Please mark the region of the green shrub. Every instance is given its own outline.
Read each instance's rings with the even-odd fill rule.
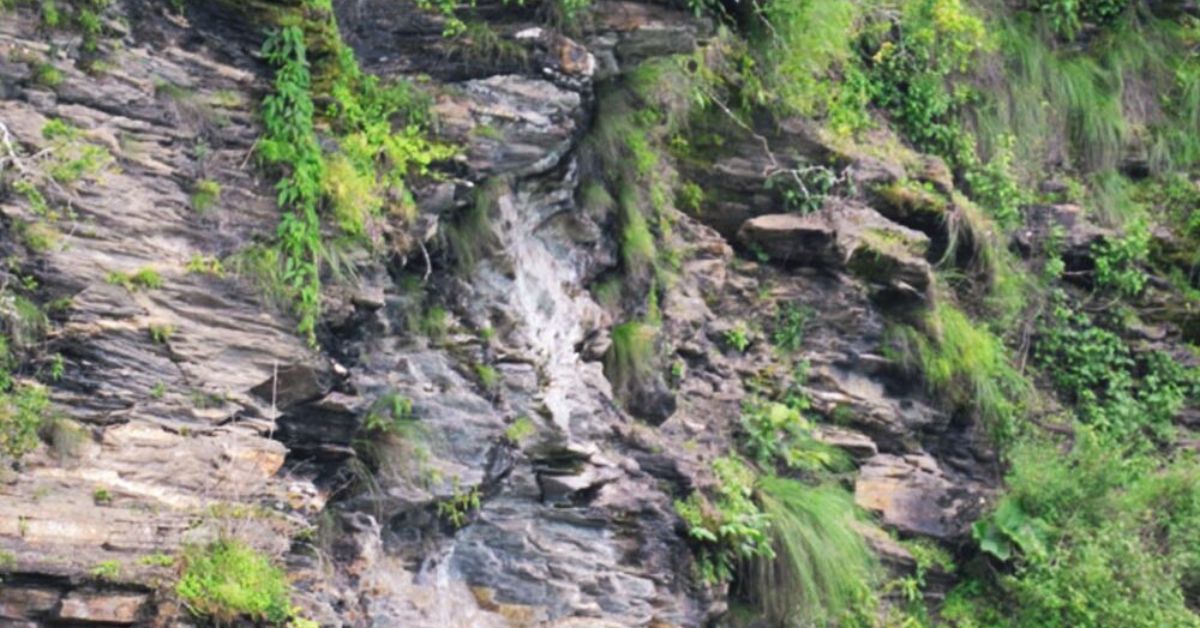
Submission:
[[[974,144],[955,119],[972,96],[969,91],[949,88],[948,77],[953,73],[965,71],[978,52],[989,45],[983,22],[958,0],[914,0],[905,4],[899,21],[890,32],[880,27],[868,29],[863,42],[873,102],[892,113],[894,125],[919,149],[944,157],[953,165],[966,166],[974,159]]]
[[[1119,238],[1106,238],[1093,246],[1092,251],[1095,268],[1095,281],[1098,287],[1109,288],[1122,295],[1132,297],[1139,295],[1145,286],[1148,277],[1139,265],[1145,262],[1149,254],[1150,232],[1144,221],[1138,221],[1126,226],[1125,235]]]
[[[206,256],[195,254],[189,260],[185,267],[186,273],[194,273],[211,275],[217,277],[224,277],[225,271],[222,261],[216,257]]]
[[[71,140],[78,139],[80,134],[79,130],[75,126],[60,118],[50,118],[43,126],[41,130],[42,137],[47,140]]]
[[[1054,383],[1061,397],[1075,406],[1078,420],[1093,426],[1103,432],[1132,438],[1148,430],[1148,434],[1166,439],[1175,415],[1187,401],[1200,393],[1200,374],[1194,369],[1186,369],[1164,354],[1155,351],[1136,357],[1114,333],[1094,325],[1089,317],[1064,306],[1062,294],[1053,296],[1049,316],[1042,324],[1034,355]]]
[[[320,264],[326,253],[321,237],[318,207],[325,163],[313,126],[314,107],[310,91],[311,81],[304,33],[299,26],[288,26],[272,34],[263,45],[263,56],[276,69],[273,90],[263,101],[262,110],[265,133],[259,145],[259,154],[267,163],[281,167],[286,172],[277,184],[277,202],[285,212],[278,229],[283,266],[283,280],[300,318],[298,330],[314,343],[320,296]]]
[[[751,399],[743,404],[741,423],[743,434],[742,445],[748,455],[763,468],[774,468],[777,461],[789,468],[812,472],[826,469],[843,468],[846,461],[845,453],[815,440],[810,422],[804,418],[802,411],[809,406],[806,399],[789,404]]]
[[[749,330],[743,322],[738,322],[734,327],[724,332],[723,339],[726,345],[739,353],[745,353],[751,343]]]
[[[1009,491],[979,536],[988,552],[1013,564],[1012,573],[1000,577],[990,595],[976,595],[968,604],[994,608],[972,614],[1005,614],[1005,625],[1194,626],[1199,621],[1187,602],[1200,575],[1197,529],[1200,519],[1200,468],[1192,457],[1181,456],[1164,464],[1085,427],[1077,426],[1074,447],[1065,456],[1055,443],[1035,440],[1022,443],[1012,451],[1012,471],[1007,478]],[[1011,544],[996,552],[990,528],[1009,531],[999,538]]]
[[[223,623],[229,623],[243,619],[281,624],[293,616],[290,598],[290,587],[282,570],[276,566],[265,556],[239,541],[232,539],[221,539],[202,547],[198,546],[187,548],[182,555],[183,569],[175,590],[186,607],[194,615]]]
[[[434,343],[440,342],[446,338],[450,328],[450,315],[448,311],[440,307],[431,307],[423,312],[417,324],[417,329],[419,333]]]
[[[985,165],[968,170],[964,176],[973,198],[988,211],[1001,227],[1011,229],[1019,225],[1021,220],[1020,208],[1027,196],[1017,182],[1013,167],[1015,137],[1010,135],[1000,139],[991,160]]]
[[[122,564],[116,560],[107,560],[96,565],[91,571],[91,575],[99,580],[112,581],[116,580],[120,575]]]
[[[14,382],[6,369],[0,380],[0,454],[17,460],[38,445],[38,432],[46,423],[50,406],[48,392],[45,387],[35,383]],[[4,359],[8,361],[7,346],[5,342],[4,351]]]
[[[720,583],[730,581],[742,561],[757,557],[770,560],[775,557],[770,534],[770,519],[752,499],[756,480],[755,472],[734,456],[725,456],[714,461],[712,467],[716,477],[715,496],[712,501],[699,492],[694,492],[685,500],[675,501],[675,509],[687,526],[688,535],[698,546],[697,563],[701,579],[707,583]]]

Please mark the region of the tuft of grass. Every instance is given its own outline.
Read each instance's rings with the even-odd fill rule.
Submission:
[[[194,546],[186,549],[182,556],[183,569],[175,590],[187,609],[194,615],[221,623],[230,623],[243,619],[281,624],[294,615],[290,600],[290,588],[282,569],[276,566],[265,556],[241,542],[233,539],[220,539],[202,547]]]
[[[856,527],[859,523],[852,496],[838,487],[814,487],[795,480],[768,475],[759,479],[758,496],[762,510],[771,520],[770,534],[775,557],[757,556],[746,567],[747,585],[757,606],[772,625],[835,625],[863,599],[869,595],[876,578],[877,563],[872,552]]]
[[[86,429],[77,423],[68,419],[44,414],[41,418],[38,433],[42,440],[46,442],[57,457],[62,460],[77,458],[81,455],[84,443],[89,440],[90,434]]]
[[[105,487],[98,487],[93,492],[93,502],[98,505],[107,505],[112,503],[113,499],[111,494]]]
[[[225,273],[224,265],[220,259],[213,257],[196,254],[191,257],[185,267],[186,273],[194,273],[211,275],[217,277],[224,277]]]
[[[613,328],[611,333],[612,343],[604,358],[604,372],[618,394],[628,391],[639,381],[651,375],[656,361],[656,346],[658,331],[656,327],[635,321],[622,324]]]
[[[159,567],[173,567],[177,559],[173,556],[161,552],[143,556],[138,560],[139,564],[146,566]]]
[[[15,226],[22,243],[33,253],[45,253],[55,248],[58,244],[62,235],[53,225],[41,220],[30,221],[16,220]]]
[[[110,581],[116,580],[120,576],[121,568],[120,562],[116,560],[107,560],[96,565],[91,571],[91,575],[96,578],[101,580]]]
[[[621,255],[625,271],[628,275],[636,277],[647,277],[653,271],[656,259],[656,242],[645,216],[640,209],[635,190],[632,186],[624,186],[621,191],[620,198],[621,233],[620,244]]]
[[[158,289],[162,287],[163,283],[161,276],[154,268],[144,267],[131,274],[118,271],[112,271],[106,277],[106,282],[112,285],[118,285],[132,292],[144,289]]]
[[[208,179],[203,179],[195,183],[191,197],[191,203],[193,208],[198,212],[203,213],[219,202],[221,194],[221,185],[216,181]]]
[[[489,217],[491,209],[503,191],[503,183],[499,181],[492,181],[478,189],[473,203],[458,213],[446,227],[444,232],[447,244],[452,254],[459,271],[465,274],[470,272],[480,260],[487,256],[495,245],[495,236],[491,229]]]
[[[449,331],[450,325],[450,316],[448,311],[440,307],[431,307],[422,313],[417,323],[417,332],[435,343],[443,341],[446,337]]]
[[[175,332],[175,327],[170,324],[150,324],[148,327],[148,332],[151,339],[155,344],[166,344]]]
[[[511,443],[520,446],[524,441],[537,432],[537,428],[533,421],[527,416],[520,416],[510,425],[504,430],[504,438]]]
[[[947,303],[941,303],[926,318],[927,336],[909,327],[901,334],[907,349],[904,359],[920,370],[932,392],[958,408],[970,411],[983,420],[997,440],[1008,439],[1013,433],[1016,420],[1027,399],[1032,395],[1032,385],[1013,365],[1002,341],[985,328],[974,324],[962,311]]]
[[[38,85],[52,89],[56,88],[61,85],[64,79],[62,72],[52,65],[48,63],[41,63],[34,68],[33,75],[34,82]]]
[[[395,392],[389,392],[378,399],[371,407],[363,421],[362,428],[368,432],[376,435],[389,433],[403,435],[411,431],[416,420],[414,413],[412,400]]]
[[[477,364],[474,369],[477,377],[482,388],[489,393],[495,393],[498,389],[500,385],[500,376],[497,370],[493,366],[484,364]]]

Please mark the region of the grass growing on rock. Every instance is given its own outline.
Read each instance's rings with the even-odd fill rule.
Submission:
[[[996,438],[1002,440],[1012,436],[1020,410],[1032,395],[1031,383],[1013,366],[1003,342],[985,327],[975,324],[960,310],[948,303],[940,303],[926,317],[927,334],[907,327],[901,333],[901,341],[905,348],[901,358],[922,373],[932,391],[959,408],[969,410],[982,419]]]
[[[810,486],[795,480],[767,475],[758,480],[758,494],[762,509],[771,522],[770,534],[775,558],[755,557],[749,564],[745,583],[764,616],[774,625],[815,625],[836,624],[869,595],[877,567],[875,558],[858,529],[858,515],[851,495],[840,488]]]
[[[282,569],[276,566],[265,556],[240,541],[232,539],[221,539],[207,545],[188,548],[182,555],[183,571],[175,591],[191,614],[221,623],[230,623],[243,619],[281,624],[293,616],[289,584]]]
[[[639,380],[649,376],[657,361],[656,348],[658,328],[641,322],[633,321],[614,327],[611,332],[612,343],[604,358],[604,370],[615,391],[627,391]]]

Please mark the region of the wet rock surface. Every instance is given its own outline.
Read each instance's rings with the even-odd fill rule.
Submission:
[[[213,538],[235,517],[239,538],[286,562],[305,614],[328,626],[696,626],[724,612],[723,596],[695,585],[692,558],[672,502],[712,480],[708,465],[733,447],[747,378],[776,369],[774,351],[760,334],[743,353],[731,352],[722,339],[728,329],[787,304],[810,311],[802,350],[813,413],[836,423],[819,435],[858,461],[858,502],[902,533],[955,539],[995,480],[970,448],[974,443],[882,354],[888,317],[881,300],[919,307],[931,298],[931,231],[866,193],[807,215],[789,213],[764,188],[763,149],[751,138],[735,139],[698,172],[722,189],[700,215],[670,212],[681,266],[661,300],[663,363],[683,365],[648,423],[620,409],[601,362],[614,318],[589,289],[617,264],[614,216],[587,212],[575,198],[581,181],[576,151],[594,117],[594,87],[646,59],[690,51],[712,33],[688,12],[640,2],[599,2],[596,21],[575,39],[542,31],[530,10],[482,2],[479,13],[526,54],[482,62],[447,48],[438,18],[386,2],[335,3],[342,30],[369,70],[387,75],[428,74],[441,136],[464,147],[454,174],[416,191],[433,259],[357,259],[360,286],[330,295],[319,348],[294,334],[295,323],[243,275],[189,270],[194,257],[230,258],[276,228],[275,191],[251,162],[258,125],[255,107],[270,74],[254,56],[262,36],[212,10],[200,10],[190,26],[132,0],[115,8],[135,17],[105,72],[91,76],[57,62],[68,78],[57,92],[35,86],[27,63],[0,62],[0,119],[29,154],[49,147],[40,130],[54,117],[80,127],[83,141],[111,152],[113,168],[54,201],[71,204],[72,216],[55,225],[60,237],[30,268],[47,300],[70,297],[49,341],[66,363],[51,397],[78,435],[66,449],[42,448],[0,479],[0,550],[14,557],[0,592],[0,622],[141,624],[176,613],[163,582],[171,574],[140,559]],[[935,164],[846,153],[796,122],[768,138],[786,168],[802,164],[788,155],[830,156],[857,181],[881,186],[911,176],[950,189],[949,176]],[[432,235],[477,201],[487,214],[484,254],[467,270],[449,264]],[[0,21],[0,60],[20,49],[47,52],[29,11]],[[362,424],[396,398],[411,400],[411,432],[363,438]],[[446,332],[435,338],[412,332],[423,305],[412,295],[414,283],[446,311]],[[190,197],[201,178],[220,182],[219,200],[201,213]],[[159,288],[126,287],[112,277],[148,268],[162,277]],[[0,204],[7,228],[33,210],[10,194]],[[444,506],[462,497],[479,502],[450,519]],[[766,252],[764,264],[733,252],[750,244]],[[102,579],[93,570],[111,560],[121,565],[117,577]],[[292,537],[326,538],[317,556]]]

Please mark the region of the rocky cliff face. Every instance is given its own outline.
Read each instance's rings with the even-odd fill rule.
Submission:
[[[913,181],[950,198],[955,185],[941,161],[902,149],[882,156],[847,149],[799,119],[763,130],[710,121],[723,143],[671,170],[707,188],[703,202],[662,209],[672,228],[660,245],[680,252],[672,282],[655,285],[659,325],[656,374],[626,390],[606,364],[616,328],[645,306],[602,298],[597,290],[622,262],[618,209],[585,200],[584,187],[604,176],[592,143],[611,98],[641,63],[703,52],[719,35],[687,8],[636,2],[594,2],[591,20],[568,36],[546,26],[536,10],[481,2],[477,10],[505,46],[480,53],[443,38],[444,21],[405,4],[370,0],[334,3],[338,27],[366,70],[381,76],[424,76],[418,87],[431,96],[437,137],[460,147],[460,156],[414,187],[419,216],[408,247],[382,256],[351,247],[342,252],[346,278],[328,280],[317,346],[294,333],[295,321],[229,261],[276,232],[275,183],[257,167],[258,106],[272,75],[259,54],[263,30],[221,3],[191,4],[182,14],[143,0],[119,0],[102,11],[101,69],[78,69],[79,33],[45,29],[30,6],[0,12],[0,117],[7,170],[44,168],[81,149],[108,156],[79,179],[46,187],[54,217],[11,188],[1,196],[7,284],[26,278],[31,298],[50,312],[31,363],[61,354],[61,376],[48,384],[57,427],[31,452],[0,474],[0,622],[9,625],[173,625],[189,621],[170,589],[177,568],[154,557],[230,534],[286,564],[302,614],[326,626],[700,626],[725,612],[727,590],[702,585],[674,501],[713,484],[710,462],[734,449],[743,401],[761,385],[780,387],[790,374],[769,339],[772,318],[789,307],[805,309],[801,383],[821,440],[850,454],[854,470],[843,477],[859,504],[900,535],[960,541],[999,485],[999,466],[980,425],[934,399],[887,351],[890,323],[912,321],[941,298],[931,270],[953,239],[989,237],[959,229],[961,208],[878,191]],[[792,213],[767,182],[773,167],[830,163],[842,186],[810,214]],[[471,264],[444,237],[466,215],[476,216]],[[885,534],[873,546],[894,570],[911,569],[913,557]],[[364,425],[388,411],[409,418],[405,434],[369,432]],[[56,119],[79,129],[66,141],[43,132]]]

